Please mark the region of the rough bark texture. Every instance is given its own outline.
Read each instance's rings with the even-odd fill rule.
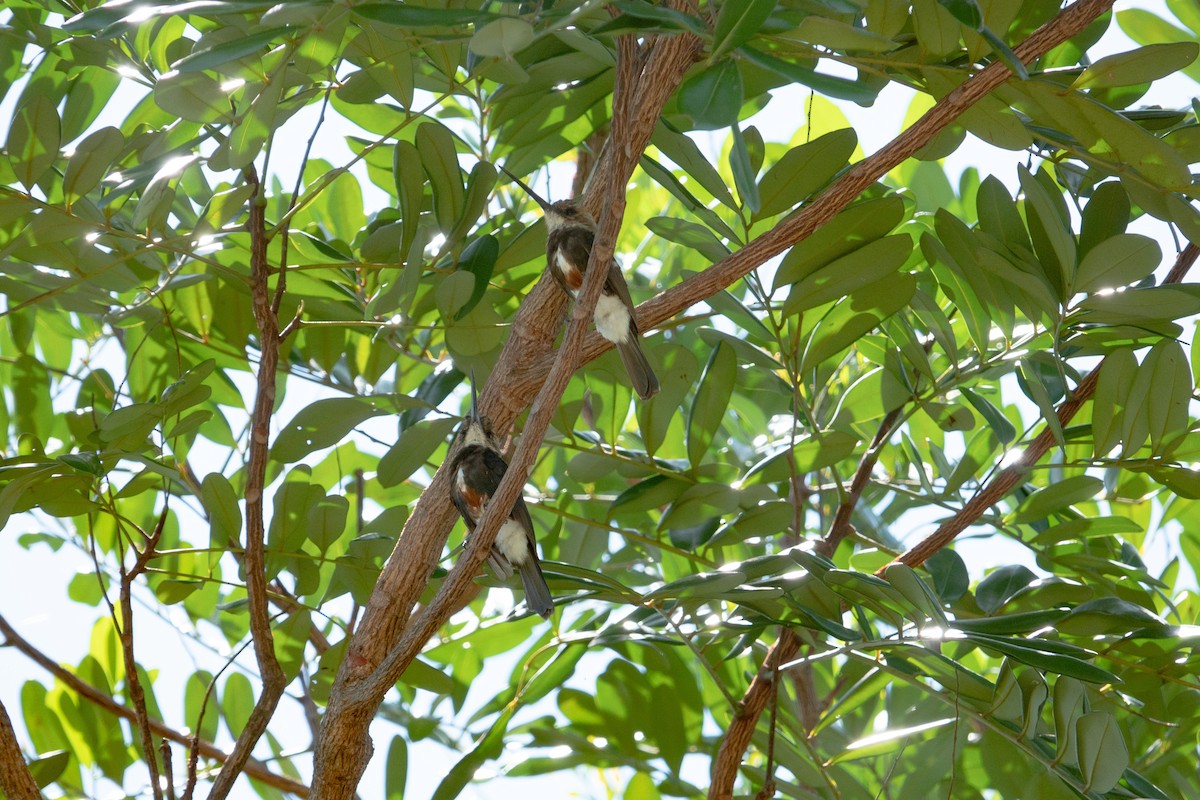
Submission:
[[[30,772],[19,747],[11,721],[4,706],[0,702],[0,789],[10,800],[39,800],[42,796],[38,787]]]
[[[315,754],[313,795],[322,798],[352,798],[373,749],[367,729],[384,694],[434,631],[443,624],[481,562],[501,520],[500,514],[484,514],[467,548],[430,607],[414,616],[412,611],[441,553],[455,518],[448,494],[450,476],[440,468],[412,513],[379,580],[332,688]],[[570,375],[578,366],[580,349],[600,287],[603,270],[590,269],[587,276],[596,276],[594,292],[586,282],[560,353],[556,356],[552,342],[560,329],[566,298],[545,274],[523,302],[497,364],[479,399],[482,412],[491,418],[497,430],[506,430],[537,395],[507,479],[499,488],[489,509],[498,509],[520,492],[544,432]],[[614,130],[581,201],[601,221],[592,260],[611,257],[623,210],[625,187],[640,153],[645,149],[662,108],[700,52],[701,40],[689,35],[651,38],[639,47],[626,37],[620,38],[617,81],[614,91]],[[531,375],[529,365],[544,366]]]

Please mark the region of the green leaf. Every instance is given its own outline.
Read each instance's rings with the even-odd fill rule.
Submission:
[[[803,276],[793,287],[781,313],[786,316],[816,307],[851,294],[896,272],[907,260],[913,249],[913,241],[908,235],[894,235],[872,241],[844,256]]]
[[[816,327],[804,353],[802,367],[808,369],[815,367],[829,357],[842,351],[876,328],[885,320],[907,305],[916,291],[916,277],[908,273],[897,273],[873,282],[837,302]],[[797,296],[795,290],[789,300]]]
[[[525,20],[515,17],[505,17],[495,20],[476,30],[471,39],[468,46],[470,50],[478,55],[506,58],[510,57],[526,47],[534,41],[535,36],[533,27]]]
[[[423,27],[457,27],[473,23],[477,25],[506,17],[490,12],[451,8],[429,8],[412,5],[392,3],[368,3],[353,6],[353,12],[367,19],[406,28]]]
[[[729,254],[729,249],[707,227],[685,220],[658,216],[645,221],[647,229],[669,241],[675,242],[700,252],[710,261],[715,263]]]
[[[1135,50],[1103,57],[1086,68],[1072,85],[1072,89],[1081,90],[1149,83],[1183,70],[1194,62],[1200,51],[1200,44],[1194,41],[1151,45]]]
[[[1077,606],[1063,619],[1057,624],[1057,629],[1066,634],[1088,637],[1107,635],[1124,635],[1134,630],[1145,627],[1163,625],[1164,621],[1157,615],[1134,603],[1115,597],[1105,597],[1085,602]]]
[[[855,26],[829,17],[813,14],[804,17],[795,33],[800,40],[823,46],[838,52],[875,53],[885,53],[897,49],[897,43],[890,38],[876,33],[868,29]]]
[[[938,0],[939,4],[948,11],[956,19],[971,30],[979,31],[983,24],[983,15],[976,0]]]
[[[1162,340],[1154,345],[1139,368],[1139,379],[1142,372],[1148,372],[1147,384],[1154,389],[1147,393],[1146,413],[1152,452],[1157,455],[1162,454],[1185,432],[1189,423],[1188,406],[1192,396],[1193,386],[1186,356],[1181,345],[1175,340]],[[1135,379],[1135,387],[1142,382]]]
[[[983,611],[990,615],[997,611],[1018,592],[1037,579],[1036,575],[1024,565],[1006,565],[993,571],[980,581],[975,593],[976,602]]]
[[[980,646],[992,649],[1007,657],[1040,670],[1068,676],[1096,684],[1110,683],[1119,680],[1115,675],[1088,662],[1085,658],[1092,655],[1082,649],[1059,645],[1047,640],[1004,637],[973,633],[964,635],[964,639]]]
[[[55,99],[41,92],[34,91],[26,102],[18,107],[9,127],[5,149],[17,179],[28,189],[32,189],[59,156],[62,132]]]
[[[465,193],[453,135],[445,126],[434,122],[424,122],[418,126],[415,139],[421,162],[433,191],[435,217],[442,232],[449,235],[465,209]]]
[[[1000,409],[995,406],[991,401],[968,388],[963,387],[959,389],[963,396],[973,408],[981,414],[996,437],[1003,444],[1009,444],[1016,436],[1016,429]]]
[[[293,463],[316,451],[335,445],[341,441],[357,426],[367,419],[388,413],[380,401],[361,398],[330,398],[316,401],[303,409],[281,429],[271,449],[272,458],[281,463]]]
[[[870,757],[876,757],[901,750],[919,742],[927,741],[935,737],[947,726],[956,723],[956,718],[949,717],[905,727],[886,730],[848,743],[843,750],[828,760],[830,764]]]
[[[695,128],[701,130],[713,130],[729,127],[736,124],[744,99],[742,78],[735,63],[730,59],[724,59],[707,68],[684,83],[678,93],[679,109],[690,116]]]
[[[726,3],[721,5],[714,30],[711,59],[715,60],[731,50],[735,49],[751,39],[759,30],[775,8],[775,0],[746,0],[742,2]]]
[[[1077,306],[1077,319],[1091,323],[1110,325],[1148,325],[1153,322],[1173,320],[1200,313],[1200,295],[1184,287],[1168,286],[1157,286],[1089,297]]]
[[[58,750],[41,754],[39,757],[30,759],[27,766],[32,777],[39,788],[44,788],[59,778],[63,773],[70,762],[72,754],[66,750]]]
[[[695,468],[700,464],[723,421],[728,404],[737,380],[737,360],[733,348],[722,342],[713,350],[701,376],[697,390],[688,414],[687,427],[687,449],[689,460]]]
[[[235,738],[241,733],[253,710],[254,704],[254,690],[248,677],[240,672],[232,672],[226,680],[221,705],[221,710],[231,735]]]
[[[1083,715],[1076,721],[1075,732],[1079,768],[1083,779],[1085,790],[1105,793],[1115,788],[1129,764],[1128,751],[1119,725],[1115,717],[1106,711],[1094,711]]]
[[[242,525],[242,517],[237,496],[229,481],[220,473],[210,473],[203,479],[201,497],[209,521],[211,547],[218,550],[238,546]]]
[[[822,135],[813,141],[791,149],[771,167],[763,177],[758,189],[762,207],[753,215],[757,219],[767,218],[788,210],[818,190],[847,165],[849,159],[858,145],[858,138],[855,130],[847,128]]]
[[[852,80],[844,77],[825,74],[803,64],[776,57],[744,45],[739,52],[747,61],[772,72],[788,80],[808,87],[815,91],[833,98],[852,101],[864,107],[872,105],[879,94],[880,84],[865,80]]]
[[[409,759],[408,754],[407,743],[403,736],[398,735],[393,737],[388,749],[385,764],[385,800],[403,800],[405,794]]]
[[[792,247],[783,259],[773,281],[773,290],[805,278],[841,257],[851,253],[891,232],[903,220],[905,203],[896,195],[858,203],[841,212],[832,220]]]
[[[395,445],[380,459],[377,475],[379,483],[385,487],[395,486],[406,480],[426,462],[439,445],[444,444],[448,435],[459,423],[458,419],[450,418],[416,423],[405,429],[400,435]]]
[[[724,181],[705,155],[691,138],[673,128],[660,118],[650,142],[717,200],[730,208],[737,208]]]
[[[216,45],[195,50],[171,66],[178,72],[184,74],[204,71],[223,66],[231,62],[256,53],[264,53],[267,46],[290,30],[286,25],[227,40]]]
[[[760,206],[760,199],[755,170],[752,166],[745,139],[739,126],[735,124],[731,128],[733,143],[729,157],[730,165],[738,192],[744,207],[750,211],[751,215],[758,213]]]
[[[1061,299],[1066,287],[1070,285],[1076,264],[1076,247],[1074,238],[1066,223],[1060,215],[1057,207],[1061,200],[1050,193],[1038,178],[1022,167],[1019,171],[1020,184],[1025,195],[1025,211],[1034,246],[1047,279]]]
[[[1158,245],[1153,239],[1136,234],[1126,234],[1122,233],[1105,240],[1089,250],[1080,263],[1076,277],[1076,290],[1082,292],[1094,292],[1099,290],[1120,288],[1139,281],[1154,272],[1161,262],[1162,254]]]
[[[646,602],[664,599],[685,597],[718,599],[745,582],[747,576],[737,571],[722,571],[720,572],[708,572],[691,575],[667,583],[644,595],[642,599]]]
[[[124,149],[125,141],[120,131],[112,127],[103,127],[93,132],[79,143],[67,164],[63,179],[63,191],[66,196],[73,200],[85,195],[97,186],[109,172],[115,160]]]
[[[1040,520],[1052,513],[1061,509],[1065,509],[1074,504],[1094,499],[1103,490],[1103,481],[1098,478],[1087,475],[1077,475],[1055,482],[1048,486],[1039,489],[1024,500],[1013,515],[1013,522],[1020,524]]]
[[[603,24],[592,30],[592,36],[633,31],[648,32],[652,31],[663,32],[689,31],[698,35],[707,35],[707,26],[695,17],[645,0],[614,0],[610,4],[623,12],[620,16]]]
[[[307,538],[316,545],[321,554],[325,554],[333,543],[337,541],[345,532],[349,509],[349,501],[343,496],[329,496],[317,503],[309,512],[307,522]]]
[[[489,285],[500,250],[499,240],[489,234],[485,234],[471,242],[460,256],[458,269],[474,276],[474,284],[470,295],[453,317],[457,321],[466,316],[482,299]]]
[[[1101,372],[1093,398],[1092,419],[1092,436],[1095,457],[1105,458],[1121,439],[1124,428],[1124,419],[1129,410],[1126,403],[1138,365],[1132,350],[1124,347],[1109,354],[1099,368]]]

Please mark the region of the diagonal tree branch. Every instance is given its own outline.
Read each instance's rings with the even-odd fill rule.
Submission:
[[[639,327],[643,332],[660,325],[699,302],[726,288],[753,270],[807,237],[838,214],[874,183],[927,144],[966,110],[1012,77],[1007,67],[997,60],[944,96],[915,123],[887,145],[852,167],[811,202],[750,243],[704,270],[637,306]],[[1111,8],[1114,0],[1079,0],[1039,28],[1014,49],[1023,63],[1029,63],[1078,33],[1096,18]],[[592,333],[585,347],[585,361],[597,358],[612,346],[601,337]],[[537,367],[528,371],[527,380],[536,384],[549,368],[544,359]]]
[[[1017,461],[999,472],[955,514],[924,539],[898,557],[897,561],[915,568],[923,564],[928,558],[951,542],[961,532],[978,520],[981,515],[1014,489],[1032,466],[1036,465],[1055,443],[1055,436],[1048,425],[1026,448]],[[1080,409],[1093,396],[1103,365],[1103,361],[1081,381],[1069,398],[1064,401],[1056,411],[1060,427],[1065,428]],[[1200,249],[1194,244],[1188,244],[1178,257],[1175,264],[1161,285],[1177,284],[1181,282],[1200,254]]]
[[[10,719],[4,705],[0,702],[0,791],[12,800],[40,800],[42,795],[23,757]]]
[[[997,60],[942,98],[914,124],[879,151],[855,165],[812,202],[762,236],[706,270],[639,306],[639,320],[644,329],[660,323],[725,287],[810,234],[831,219],[882,176],[916,152],[975,103],[1006,82],[1013,74],[1003,62]],[[731,798],[740,763],[771,692],[771,673],[778,665],[794,658],[801,644],[797,633],[786,628],[764,658],[763,665],[747,689],[736,715],[727,730],[715,760],[708,798],[715,800]],[[1026,65],[1076,34],[1112,6],[1114,0],[1079,0],[1042,25],[1014,49],[1019,59]],[[846,534],[853,505],[839,512],[821,547],[834,547]],[[602,353],[606,348],[599,338],[590,342],[589,355]],[[864,475],[863,461],[855,479],[869,477],[869,467]]]
[[[351,798],[373,749],[366,730],[383,695],[423,645],[478,569],[502,520],[499,510],[484,516],[435,602],[420,615],[409,617],[443,549],[456,515],[449,501],[449,471],[439,468],[409,517],[395,549],[378,582],[334,683],[315,754],[313,791],[318,797]],[[578,366],[577,352],[583,345],[604,270],[590,268],[585,285],[558,356],[552,354],[566,299],[546,275],[523,301],[491,378],[480,395],[480,410],[492,419],[497,430],[506,430],[544,384],[547,388],[534,405],[505,480],[488,508],[510,507],[525,483],[546,427],[571,374]],[[592,258],[599,264],[611,259],[623,209],[625,189],[638,155],[645,149],[661,109],[701,50],[699,37],[682,35],[652,39],[639,50],[630,41],[622,45],[618,60],[618,88],[614,89],[614,130],[581,202],[600,219]],[[528,366],[547,359],[547,369],[534,381],[528,381]]]
[[[136,722],[137,712],[118,703],[108,694],[91,685],[55,662],[25,639],[0,614],[0,632],[3,636],[5,644],[12,646],[43,668],[77,695],[113,715],[131,722]],[[248,776],[264,784],[301,797],[307,797],[310,791],[307,786],[290,778],[273,773],[257,761],[249,761],[240,769]],[[149,719],[149,728],[156,735],[179,744],[188,745],[193,741],[193,737],[174,730],[158,720]],[[197,749],[202,756],[224,763],[228,761],[229,755],[212,743],[204,740],[197,740]]]
[[[246,508],[246,544],[242,563],[246,582],[251,634],[262,685],[260,695],[229,757],[213,784],[209,800],[224,800],[270,721],[287,684],[287,678],[276,658],[267,595],[264,548],[264,496],[270,425],[276,399],[276,374],[279,358],[279,329],[268,284],[270,269],[268,261],[264,201],[258,175],[251,164],[244,174],[255,191],[250,203],[248,226],[251,242],[250,285],[253,310],[258,329],[260,359],[255,400],[251,418],[251,429],[245,498]]]

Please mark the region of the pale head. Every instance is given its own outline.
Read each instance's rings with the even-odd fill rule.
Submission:
[[[545,210],[544,217],[548,232],[553,232],[558,229],[574,227],[595,230],[595,221],[586,209],[571,200],[561,200],[549,205]]]
[[[585,227],[591,229],[595,229],[595,221],[587,211],[572,200],[562,200],[552,203],[548,202],[535,192],[517,176],[502,166],[498,166],[500,170],[521,187],[524,192],[536,202],[543,211],[548,232],[552,232],[558,229],[566,227]]]
[[[477,445],[495,449],[490,421],[479,413],[477,393],[473,370],[470,374],[471,392],[471,407],[457,434],[461,446]]]

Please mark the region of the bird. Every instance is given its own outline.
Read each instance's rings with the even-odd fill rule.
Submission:
[[[479,413],[473,374],[471,380],[471,409],[456,434],[458,448],[451,464],[451,498],[469,531],[473,532],[491,497],[498,487],[508,468],[488,420]],[[498,532],[488,556],[489,566],[500,580],[507,580],[516,569],[521,578],[528,608],[544,618],[551,616],[554,604],[540,566],[531,517],[523,499],[518,497],[514,506]]]
[[[562,200],[551,203],[542,198],[513,173],[501,166],[501,170],[522,188],[542,209],[547,229],[547,267],[557,283],[573,300],[581,287],[595,237],[596,222],[587,210],[572,200]],[[594,324],[601,336],[614,344],[636,393],[644,401],[659,392],[660,384],[640,345],[640,336],[628,287],[615,257],[609,262],[607,278],[593,315]]]

